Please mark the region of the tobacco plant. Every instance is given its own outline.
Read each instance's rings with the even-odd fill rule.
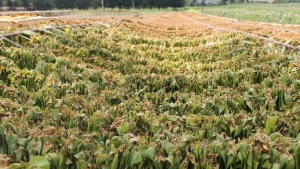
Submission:
[[[66,34],[57,36],[47,33],[34,36],[29,43],[19,42],[33,50],[20,49],[3,42],[0,43],[0,152],[10,168],[51,168],[55,169],[74,168],[101,168],[106,169],[133,168],[182,168],[201,169],[220,168],[224,169],[235,168],[251,168],[255,169],[272,168],[300,168],[300,150],[299,133],[300,115],[299,92],[300,86],[298,52],[285,50],[275,46],[261,43],[257,39],[236,33],[213,33],[204,31],[200,34],[175,34],[182,30],[170,27],[167,31],[175,31],[174,36],[161,31],[152,31],[151,36],[142,32],[146,29],[137,23],[126,20],[122,22],[110,23],[109,27],[103,26],[75,29],[70,28],[63,30]]]

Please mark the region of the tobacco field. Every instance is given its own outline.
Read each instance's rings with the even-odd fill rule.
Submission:
[[[209,169],[217,168],[226,169],[240,168],[245,169],[300,169],[300,68],[299,51],[238,32],[230,32],[215,29],[206,25],[211,21],[198,14],[172,12],[155,14],[146,16],[106,20],[99,24],[83,27],[71,27],[66,25],[58,30],[50,30],[25,36],[28,40],[21,36],[7,37],[24,47],[16,46],[3,38],[0,42],[0,168],[25,169],[39,168],[46,169],[81,169],[90,168],[113,169]],[[279,41],[296,47],[300,46],[299,34],[295,33],[291,41],[288,36],[274,33],[270,37],[274,36]],[[262,33],[252,32],[258,36]]]
[[[197,10],[202,13],[219,16],[223,17],[236,19],[240,21],[246,21],[265,22],[269,23],[288,24],[293,24],[300,25],[300,13],[299,9],[300,7],[300,3],[283,3],[279,4],[259,3],[252,3],[250,4],[232,4],[225,8],[221,6],[206,7],[202,7]]]

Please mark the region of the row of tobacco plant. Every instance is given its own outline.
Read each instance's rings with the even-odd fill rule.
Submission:
[[[25,48],[17,48],[3,40],[0,44],[0,127],[0,159],[9,159],[0,167],[21,168],[44,168],[63,169],[100,168],[104,169],[135,168],[163,169],[168,168],[188,168],[193,169],[228,168],[259,169],[263,168],[288,169],[300,167],[300,90],[299,53],[265,43],[253,38],[237,34],[219,33],[205,33],[196,35],[176,36],[152,34],[143,34],[139,28],[132,30],[129,21],[104,26],[76,29],[67,28],[62,32],[51,30],[56,36],[50,33],[31,35],[31,41],[26,41],[20,37],[11,37],[12,40],[22,44]]]

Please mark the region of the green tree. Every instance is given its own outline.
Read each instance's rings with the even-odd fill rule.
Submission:
[[[105,1],[105,6],[110,7],[108,8],[113,8],[117,7],[117,3],[118,5],[117,1],[113,1],[109,0],[110,1]]]
[[[141,2],[143,1],[139,0],[135,0],[134,3],[135,8],[136,8],[140,9],[141,7]]]
[[[43,9],[48,10],[52,9],[57,6],[55,5],[54,4],[52,0],[44,0],[43,5]]]
[[[132,0],[123,0],[123,6],[127,9],[128,9],[132,7]]]
[[[33,5],[35,10],[41,10],[43,6],[43,4],[42,0],[33,0]]]
[[[61,9],[65,8],[65,2],[64,1],[66,0],[55,0],[55,4],[56,8]]]
[[[197,0],[189,0],[187,3],[188,6],[196,6],[197,4]]]
[[[220,5],[226,5],[228,1],[229,0],[220,0]]]
[[[201,0],[200,6],[205,6],[205,0]]]
[[[142,0],[141,3],[142,8],[146,8],[149,7],[149,2],[146,0]]]
[[[149,5],[150,9],[155,8],[153,7],[157,7],[157,0],[148,0]]]
[[[49,10],[54,8],[56,6],[54,5],[52,0],[33,0],[32,3],[35,10]]]
[[[26,8],[28,10],[30,6],[29,0],[23,0],[22,4],[24,8]]]
[[[0,11],[3,10],[3,0],[0,0]]]
[[[156,3],[158,9],[163,8],[164,8],[164,6],[166,2],[166,0],[158,0]]]
[[[75,4],[78,9],[83,10],[81,9],[86,10],[91,6],[91,0],[75,0]]]
[[[162,3],[163,9],[167,9],[168,6],[169,8],[169,0],[162,0]]]
[[[23,6],[22,0],[15,0],[15,6],[17,10],[18,8],[19,7]]]
[[[54,3],[55,1],[55,6],[59,9],[73,9],[74,7],[74,2],[69,0],[55,0]]]
[[[16,1],[18,0],[7,0],[7,5],[9,8],[9,10],[16,10],[16,6],[18,2]]]
[[[172,1],[168,1],[170,2],[169,5],[171,7],[174,9],[176,9],[180,7],[184,7],[185,3],[185,1],[183,0],[170,0]]]
[[[92,0],[91,3],[91,7],[94,9],[98,9],[101,4],[101,1],[99,0]]]

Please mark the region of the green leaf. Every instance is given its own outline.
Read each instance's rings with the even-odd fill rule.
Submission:
[[[114,155],[113,161],[112,161],[111,165],[111,169],[117,169],[118,167],[119,162],[118,158],[119,156],[118,155],[118,151],[116,151]]]
[[[50,158],[52,162],[55,166],[57,168],[59,168],[59,155],[55,153],[49,153],[48,155]]]
[[[27,169],[37,168],[38,169],[50,169],[50,165],[48,160],[43,156],[36,156],[32,158],[29,162],[30,166],[29,164],[29,168],[28,166]]]
[[[4,133],[4,126],[0,124],[0,135],[2,135],[3,137]]]
[[[248,154],[248,144],[246,143],[242,143],[239,145],[239,149],[244,159],[246,159],[246,158]]]
[[[18,149],[14,150],[14,152],[15,156],[14,154],[15,158],[14,160],[17,161],[21,160],[21,159],[23,155],[21,150],[19,149]]]
[[[247,106],[251,109],[252,112],[254,110],[251,102],[250,101],[246,101]]]
[[[7,154],[10,155],[12,155],[13,157],[14,153],[14,148],[15,148],[18,136],[15,134],[6,134],[6,141],[8,146],[8,150]]]
[[[34,106],[36,102],[37,101],[33,100],[29,99],[31,100],[27,101],[26,106]]]
[[[267,154],[263,154],[259,156],[258,159],[259,164],[258,168],[262,168],[262,166],[267,165],[269,164],[265,163],[267,162],[265,161],[271,157]]]
[[[206,130],[199,130],[199,138],[201,139],[205,138],[206,132]]]
[[[175,148],[175,147],[172,143],[166,142],[162,142],[162,147],[164,148],[168,155],[169,155],[171,150]]]
[[[107,159],[108,155],[106,154],[101,155],[97,156],[96,161],[97,168],[98,167],[100,167],[103,162]]]
[[[253,149],[251,146],[247,157],[247,169],[251,169],[254,168],[253,159]]]
[[[123,135],[122,128],[120,125],[118,128],[117,126],[117,132],[119,136],[122,136]]]
[[[142,160],[141,154],[138,152],[136,152],[134,151],[131,156],[131,159],[130,166],[140,163]]]
[[[79,159],[85,155],[83,151],[82,151],[77,154],[73,156],[78,159]]]
[[[49,153],[48,156],[51,160],[53,164],[54,164],[57,169],[63,169],[64,166],[63,161],[64,161],[63,156],[55,153]]]
[[[266,123],[265,132],[268,136],[269,135],[277,129],[277,125],[276,125],[278,121],[278,116],[268,116]]]
[[[154,133],[153,134],[157,133],[160,129],[160,127],[159,126],[154,124],[150,124],[150,132]]]
[[[28,143],[28,139],[26,138],[18,138],[17,141],[18,145],[24,148],[26,148]]]
[[[227,165],[226,163],[226,168],[230,168],[231,165],[235,158],[235,155],[227,155],[228,159],[227,157],[227,163],[226,161]]]
[[[222,113],[225,108],[225,107],[221,105],[222,106],[219,106],[218,114],[219,112],[219,114]]]
[[[300,169],[300,145],[298,142],[298,144],[294,149],[294,153],[295,159],[296,169]]]
[[[54,121],[58,121],[59,119],[59,110],[57,109],[51,109],[50,112]]]
[[[273,165],[271,169],[280,169],[280,165],[277,163],[273,164]]]
[[[295,168],[296,162],[295,164],[295,159],[291,156],[290,155],[286,164],[286,168]],[[299,167],[299,166],[298,165],[298,167]]]
[[[154,157],[156,153],[156,149],[152,147],[147,147],[145,144],[143,147],[142,145],[139,149],[139,151],[141,155],[143,158],[147,158],[153,160]]]
[[[9,166],[10,168],[11,169],[20,169],[25,168],[21,165],[23,164],[18,163],[14,163]]]
[[[73,164],[73,163],[68,157],[65,163],[68,165]]]
[[[119,138],[119,137],[116,136],[111,139],[111,143],[114,147],[115,148],[119,148],[122,144],[122,143]]]
[[[30,141],[27,146],[27,149],[33,151],[31,150],[35,150],[40,156],[42,149],[43,145],[42,140],[34,140],[34,139]]]
[[[89,162],[84,160],[79,160],[77,161],[76,162],[76,168],[79,169],[86,169],[89,167],[87,167]]]
[[[18,137],[16,134],[6,134],[6,141],[9,147],[12,147],[10,146],[15,145],[16,142]]]
[[[125,134],[129,132],[130,125],[128,124],[130,123],[127,123],[123,125],[122,128],[122,133]]]
[[[280,155],[278,151],[274,148],[271,148],[271,153],[274,161],[279,161],[280,157]]]
[[[169,155],[171,156],[167,156],[169,157],[165,159],[169,162],[170,162],[171,165],[173,165],[174,161],[174,156],[173,155]]]
[[[131,155],[133,154],[128,151],[125,152],[125,157],[124,161],[126,168],[129,168],[130,167],[131,159]]]
[[[43,65],[43,61],[39,61],[35,69],[37,71],[43,70],[42,69]]]
[[[187,141],[181,141],[183,140],[179,141],[179,146],[182,152],[183,151],[185,151],[183,150],[187,147],[188,143]]]
[[[5,145],[1,143],[4,143],[5,142],[4,135],[4,126],[2,125],[0,125],[0,140],[1,144],[0,148],[0,154],[2,154],[6,153],[5,149],[6,151],[6,146],[3,146]]]

